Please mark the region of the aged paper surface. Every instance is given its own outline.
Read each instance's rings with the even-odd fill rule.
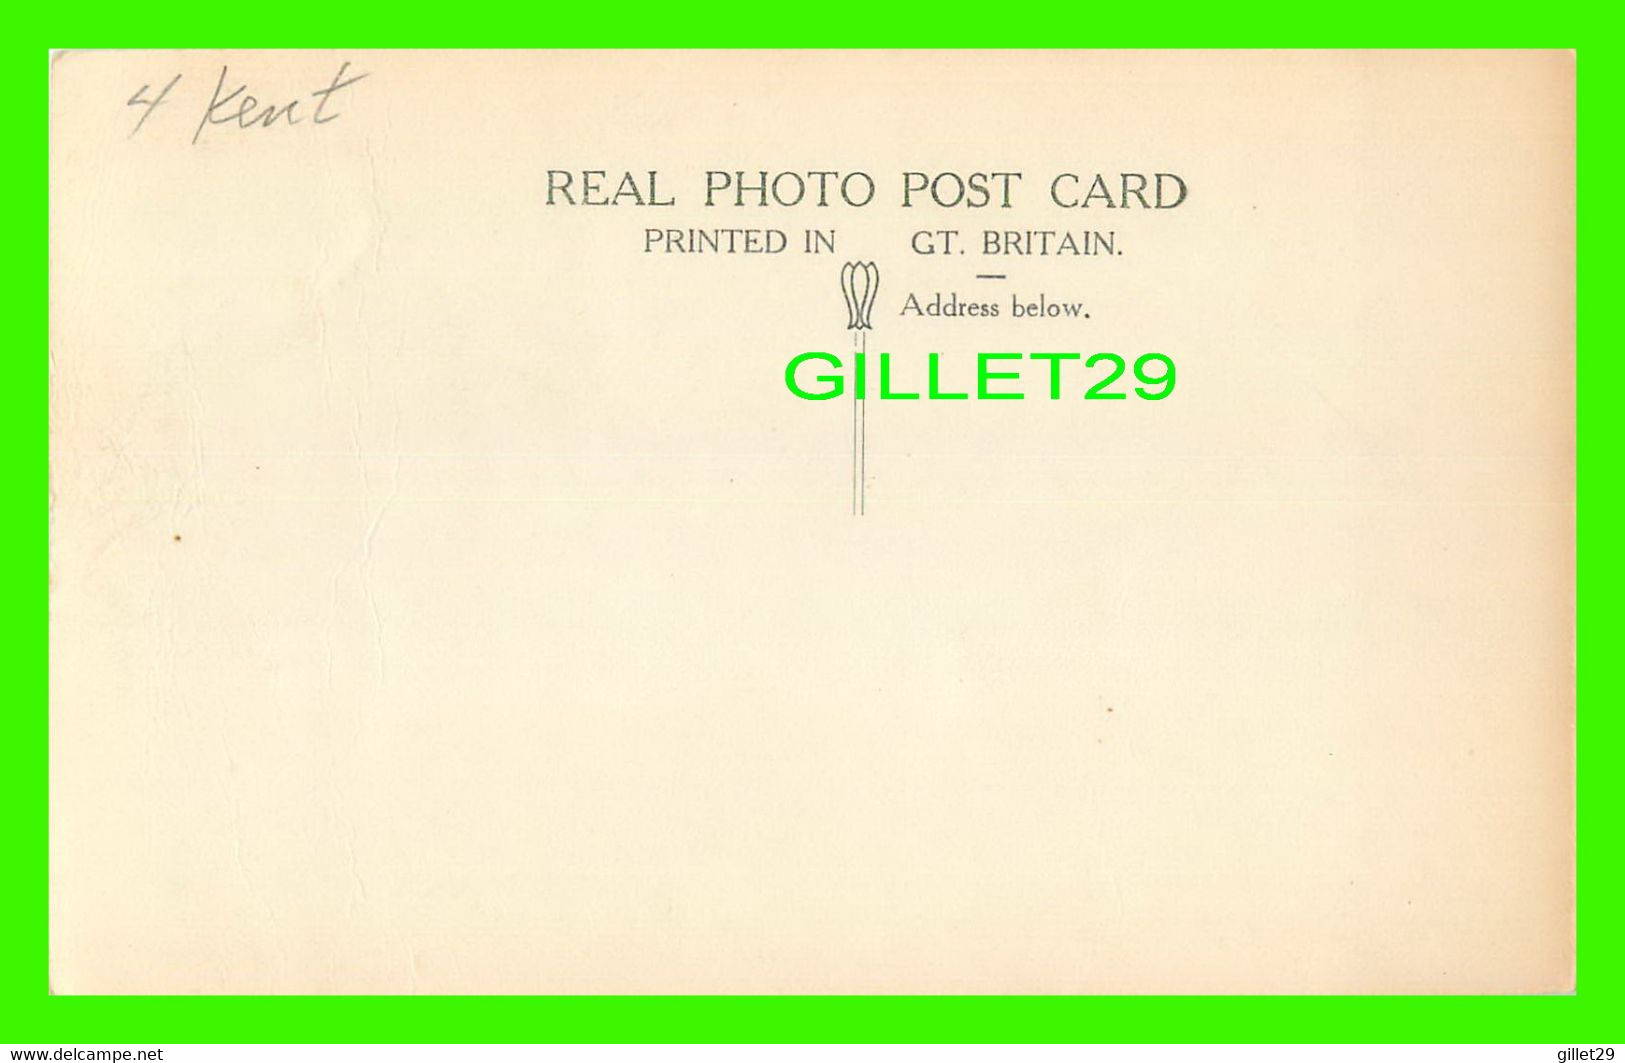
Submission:
[[[1052,992],[1562,992],[1573,988],[1574,60],[1569,54],[137,53],[59,55],[51,73],[51,981],[57,993]],[[1024,401],[976,399],[978,352],[1166,353],[1178,377],[1166,398],[1085,399],[1109,366],[1063,361],[1062,398],[1049,399],[1047,362],[1015,362]],[[867,355],[867,398],[799,399],[784,383],[794,354]],[[926,393],[929,353],[959,401],[878,399],[880,351],[898,389]],[[861,329],[841,284],[876,282]]]

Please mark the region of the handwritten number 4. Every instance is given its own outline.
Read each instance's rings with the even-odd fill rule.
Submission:
[[[156,108],[162,103],[169,92],[180,79],[181,75],[177,74],[164,87],[155,99],[149,100],[142,98],[151,85],[145,83],[137,90],[127,102],[127,106],[144,106],[145,108],[129,136],[133,137]]]

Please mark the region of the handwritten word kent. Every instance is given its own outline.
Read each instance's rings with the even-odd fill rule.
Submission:
[[[299,125],[307,121],[316,125],[326,124],[342,116],[334,109],[336,97],[345,89],[368,76],[364,73],[346,76],[350,63],[344,62],[326,86],[289,99],[279,96],[275,100],[253,94],[248,83],[243,82],[228,90],[229,68],[223,65],[211,97],[199,118],[191,139],[194,146],[211,126],[224,126],[241,130]],[[129,135],[133,137],[161,106],[169,102],[170,93],[183,78],[177,73],[155,96],[149,96],[152,84],[144,84],[127,100],[127,106],[143,108]]]

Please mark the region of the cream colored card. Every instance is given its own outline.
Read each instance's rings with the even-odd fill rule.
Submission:
[[[1563,53],[664,53],[125,52],[60,54],[51,69],[51,981],[57,993],[719,993],[1563,992],[1574,980],[1574,56]],[[978,399],[978,353],[1079,353],[1078,360],[991,360],[988,388],[1022,400]],[[880,398],[881,353],[891,391],[928,392],[932,352],[949,400]]]

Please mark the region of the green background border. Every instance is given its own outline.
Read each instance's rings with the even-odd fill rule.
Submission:
[[[4,650],[11,695],[0,722],[0,1043],[711,1041],[1438,1041],[1604,1043],[1620,1033],[1621,873],[1617,631],[1605,615],[1617,584],[1619,535],[1597,498],[1616,477],[1617,427],[1601,413],[1619,391],[1613,315],[1587,319],[1578,429],[1592,490],[1578,546],[1586,562],[1579,628],[1592,655],[1581,686],[1579,786],[1579,978],[1573,996],[1488,997],[53,997],[46,986],[46,625],[35,609],[44,606],[47,387],[45,275],[36,254],[47,254],[46,180],[25,145],[46,143],[47,47],[293,47],[308,46],[703,47],[1574,47],[1587,101],[1620,99],[1613,26],[1602,15],[1507,3],[1423,9],[1407,4],[1255,6],[1245,12],[1219,5],[1048,3],[891,7],[851,2],[731,7],[595,5],[455,6],[396,4],[374,10],[328,4],[75,4],[6,15],[9,88],[21,144],[5,167],[13,205],[10,332],[15,338],[6,398],[4,477],[13,515],[0,528],[9,627]],[[1580,282],[1596,293],[1614,286],[1612,263],[1619,225],[1611,194],[1620,119],[1607,104],[1582,157],[1591,190]]]

